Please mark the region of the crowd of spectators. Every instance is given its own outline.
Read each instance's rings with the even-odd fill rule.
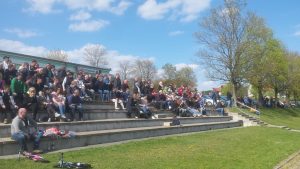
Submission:
[[[180,106],[184,105],[198,109],[205,105],[205,101],[202,97],[201,93],[187,85],[177,86],[173,84],[164,85],[161,80],[156,87],[151,80],[135,78],[131,83],[126,79],[121,80],[119,73],[115,75],[97,73],[93,75],[88,74],[80,70],[77,72],[72,72],[66,69],[66,67],[57,68],[49,63],[42,68],[36,60],[32,60],[31,63],[23,63],[17,67],[9,57],[5,56],[0,67],[0,96],[1,118],[5,124],[10,122],[15,116],[18,109],[25,108],[35,121],[46,121],[50,122],[58,119],[65,121],[83,120],[83,115],[82,102],[96,99],[105,102],[114,102],[115,109],[127,109],[129,116],[139,117],[141,113],[147,111],[146,105],[151,104],[161,109],[165,109],[174,110]],[[79,114],[79,118],[75,118],[77,113]],[[47,113],[43,116],[42,111]]]
[[[92,76],[84,73],[83,71],[78,71],[75,77],[73,72],[69,71],[64,67],[57,69],[49,63],[42,68],[36,60],[32,60],[31,63],[22,63],[18,68],[8,56],[4,56],[2,64],[0,66],[0,103],[1,119],[5,123],[7,123],[14,118],[18,109],[25,108],[35,121],[52,121],[58,118],[62,120],[66,120],[70,121],[77,120],[83,120],[82,102],[85,100],[91,99],[88,93],[91,88]],[[75,115],[78,111],[79,118],[75,120]],[[47,115],[44,117],[42,111],[46,111]],[[70,114],[68,119],[66,116],[66,111]]]
[[[186,85],[178,87],[173,84],[164,85],[162,81],[157,86],[150,80],[136,78],[133,80],[121,79],[118,73],[116,75],[97,73],[92,75],[80,70],[77,72],[72,72],[66,69],[66,67],[57,68],[53,65],[49,63],[42,67],[39,64],[36,60],[32,60],[31,63],[24,63],[17,66],[9,57],[5,56],[0,67],[0,114],[4,123],[9,123],[12,119],[11,130],[12,139],[17,141],[20,146],[21,154],[27,154],[27,148],[26,141],[30,139],[34,140],[33,149],[39,151],[39,140],[41,136],[40,132],[32,133],[28,132],[28,126],[33,126],[37,128],[37,122],[49,122],[57,120],[67,121],[84,120],[83,103],[95,100],[106,102],[114,102],[114,109],[127,109],[128,116],[138,118],[143,116],[147,118],[153,117],[151,112],[148,106],[152,104],[159,109],[175,110],[181,107],[191,107],[194,109],[202,108],[205,104],[205,100],[200,92]],[[175,118],[173,126],[181,123]],[[217,107],[221,104],[216,104]]]

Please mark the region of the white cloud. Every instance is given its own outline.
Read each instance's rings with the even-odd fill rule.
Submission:
[[[90,20],[88,21],[82,21],[75,23],[70,24],[69,26],[69,30],[76,32],[90,32],[97,31],[106,26],[109,25],[109,21],[103,20]]]
[[[128,1],[122,0],[117,6],[113,7],[111,7],[110,11],[115,14],[120,15],[121,15],[129,8],[132,3]]]
[[[188,64],[184,63],[181,63],[173,65],[176,67],[176,70],[180,70],[185,67],[189,67],[193,69],[193,70],[197,70],[195,69],[199,68],[199,65],[195,64]]]
[[[35,32],[30,30],[26,30],[18,28],[8,28],[3,30],[6,32],[11,33],[16,35],[21,38],[28,38],[37,36],[39,35]]]
[[[25,54],[42,57],[50,51],[50,49],[48,49],[42,46],[33,46],[24,44],[23,42],[4,39],[0,39],[0,50],[1,50]],[[112,73],[116,73],[118,70],[119,64],[120,62],[128,60],[133,62],[136,58],[137,59],[142,57],[131,55],[124,55],[114,50],[107,50],[106,58],[108,62],[108,65],[103,67],[107,67],[112,69]],[[68,54],[69,58],[68,58],[70,62],[82,64],[87,64],[86,60],[84,59],[85,57],[85,48],[95,45],[99,45],[98,44],[94,44],[88,43],[79,48],[70,50],[62,50]]]
[[[44,47],[42,46],[30,46],[23,43],[19,41],[16,41],[4,39],[0,39],[0,49],[6,51],[15,52],[25,54],[38,56],[42,56],[46,53],[49,51]]]
[[[168,0],[164,2],[158,2],[155,0],[146,0],[143,4],[138,7],[138,12],[137,12],[139,16],[145,19],[151,20],[155,20],[162,19],[166,17],[173,18],[171,19],[176,19],[176,18],[183,22],[189,22],[194,20],[198,18],[199,13],[208,8],[211,0]]]
[[[294,34],[294,36],[300,36],[300,31],[296,31]]]
[[[118,72],[119,67],[119,63],[128,60],[133,62],[137,59],[142,57],[130,55],[124,55],[114,50],[107,50],[105,57],[108,63],[109,64],[101,67],[107,67],[112,69],[112,73],[114,73]],[[76,63],[87,64],[87,63],[84,58],[85,58],[85,49],[89,47],[95,45],[99,45],[97,44],[92,44],[88,43],[78,49],[71,50],[65,52],[68,54],[69,58],[70,61]],[[102,44],[101,46],[102,46],[105,48]]]
[[[211,88],[215,88],[220,87],[220,84],[218,82],[214,81],[205,81],[199,82],[198,80],[198,90],[202,91],[211,90],[213,89]]]
[[[75,20],[80,21],[87,20],[91,18],[91,14],[90,13],[83,10],[78,11],[77,13],[73,14],[70,16],[70,20]]]
[[[184,31],[178,30],[177,31],[173,31],[169,32],[169,34],[167,35],[171,36],[171,37],[180,35],[184,33]]]
[[[29,3],[29,8],[25,9],[25,11],[35,12],[40,13],[47,14],[59,11],[54,9],[54,5],[63,5],[67,7],[68,9],[73,10],[80,10],[97,11],[102,12],[104,11],[113,13],[119,15],[123,14],[128,8],[131,4],[132,3],[126,0],[27,0],[28,5]]]
[[[33,12],[33,13],[37,12],[38,13],[47,14],[57,12],[57,10],[54,10],[53,7],[55,3],[59,1],[60,0],[27,0],[28,5],[29,3],[29,8],[25,9],[25,11]]]
[[[72,10],[82,9],[93,10],[102,11],[106,11],[111,8],[111,4],[110,0],[74,0],[62,0],[63,4],[67,6],[68,8]]]
[[[19,41],[16,41],[4,39],[0,39],[0,50],[8,51],[25,54],[36,56],[40,56],[41,57],[48,53],[51,50],[41,46],[33,46],[25,44]],[[128,60],[133,62],[137,59],[143,58],[139,56],[129,55],[124,55],[114,50],[108,50],[106,56],[108,63],[107,67],[112,68],[112,73],[114,73],[118,72],[119,63]],[[213,81],[208,81],[202,77],[204,77],[204,74],[196,70],[196,69],[200,69],[198,65],[194,64],[178,63],[180,64],[175,64],[175,65],[178,71],[184,67],[188,66],[192,68],[197,72],[197,76],[202,78],[197,78],[198,80],[198,89],[201,91],[206,90],[210,90],[215,87],[219,87],[220,83]],[[71,50],[65,50],[69,57],[69,61],[74,63],[87,64],[87,63],[84,58],[85,58],[85,48],[89,47],[91,45],[98,45],[96,44],[92,44],[88,43],[79,48]],[[163,70],[162,69],[158,69],[158,76],[161,76]],[[149,58],[153,60],[155,59],[153,58]]]

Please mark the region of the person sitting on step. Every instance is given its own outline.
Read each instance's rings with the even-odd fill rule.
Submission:
[[[113,99],[114,105],[115,103],[115,108],[116,110],[119,109],[117,105],[119,103],[124,111],[125,108],[123,103],[122,92],[122,85],[121,81],[120,76],[117,72],[114,82],[114,85],[115,99]]]
[[[82,121],[83,121],[83,114],[82,105],[82,101],[80,97],[80,90],[78,89],[76,89],[73,94],[68,97],[68,103],[71,110],[71,121],[77,120],[75,118],[75,113],[78,112],[79,114],[79,120]]]
[[[216,110],[220,116],[224,116],[225,112],[224,107],[225,109],[225,106],[223,102],[219,101],[218,102],[216,106]]]
[[[44,88],[44,91],[40,91],[39,94],[38,98],[39,108],[41,110],[45,109],[47,112],[47,121],[50,122],[54,119],[60,117],[60,114],[56,112],[55,107],[52,101],[52,97],[50,93],[49,94],[50,90],[49,88]]]
[[[30,87],[27,93],[24,98],[23,103],[23,107],[30,111],[30,112],[32,115],[34,120],[38,121],[39,120],[37,116],[38,110],[38,101],[36,95],[36,89],[34,87]]]
[[[13,119],[15,117],[16,109],[18,109],[18,107],[15,102],[12,94],[9,87],[6,87],[2,93],[1,94],[0,99],[1,111],[4,116],[3,118],[4,120],[4,124],[7,124],[8,122],[8,118]]]
[[[65,112],[65,98],[62,92],[62,89],[60,88],[58,88],[56,92],[52,92],[52,100],[54,104],[56,107],[57,108],[59,109],[59,112],[62,118],[65,119],[66,119]]]
[[[16,141],[17,141],[20,147],[20,153],[24,154],[22,155],[28,154],[27,141],[32,140],[33,142],[33,153],[41,153],[41,151],[39,149],[39,144],[42,133],[38,132],[37,129],[37,123],[31,118],[27,116],[27,111],[25,108],[21,108],[18,110],[18,114],[13,120],[11,126],[11,138]],[[30,131],[30,127],[31,127],[35,128],[36,132],[37,133],[31,133]]]

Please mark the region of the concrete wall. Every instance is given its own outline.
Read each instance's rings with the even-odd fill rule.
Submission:
[[[77,137],[69,139],[61,139],[55,140],[43,139],[41,143],[41,149],[46,150],[53,142],[56,150],[93,145],[97,144],[108,143],[126,140],[134,139],[143,138],[176,134],[192,132],[197,132],[202,131],[219,129],[237,127],[242,126],[243,121],[234,121],[232,122],[222,122],[206,124],[198,124],[186,125],[179,127],[153,127],[143,128],[123,129],[111,130],[96,132],[92,132],[78,133]],[[7,155],[18,154],[18,146],[16,142],[12,141],[8,141],[6,142],[1,142],[0,147],[0,156]]]

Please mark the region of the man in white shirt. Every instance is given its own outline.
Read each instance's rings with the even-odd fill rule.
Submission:
[[[8,56],[4,56],[3,59],[3,66],[4,70],[7,70],[10,63],[10,60]]]

